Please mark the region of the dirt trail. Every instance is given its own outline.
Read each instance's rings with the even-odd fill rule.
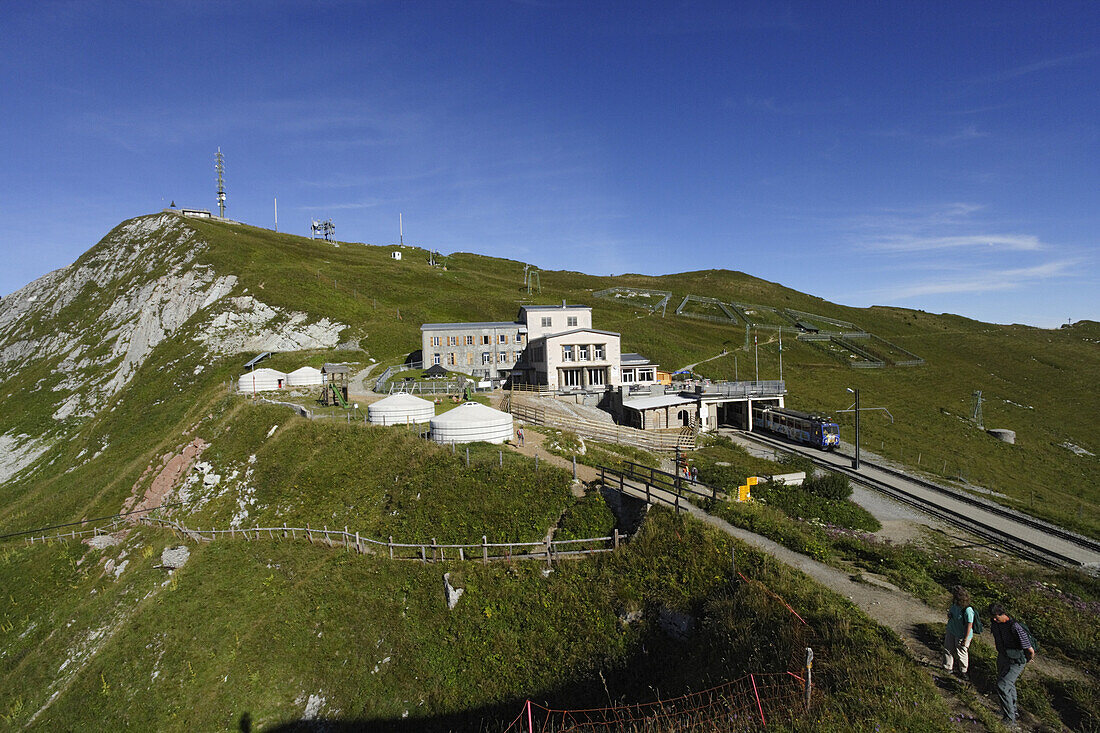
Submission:
[[[937,688],[953,710],[960,710],[963,703],[947,689],[954,684],[947,680],[951,676],[941,669],[941,651],[939,639],[931,638],[920,627],[925,624],[945,622],[946,609],[934,609],[915,597],[884,580],[867,573],[849,572],[830,566],[791,550],[765,537],[733,525],[687,502],[680,502],[693,517],[765,552],[788,565],[801,571],[817,582],[845,597],[877,622],[891,629],[899,636],[914,659],[928,667],[937,683]],[[547,453],[544,446],[547,436],[526,428],[524,446],[511,445],[513,450],[560,467],[572,471],[572,461]],[[1041,656],[1028,666],[1043,674],[1060,678],[1083,679],[1080,671]],[[577,463],[577,478],[589,486],[600,477],[594,468]],[[993,714],[999,715],[995,696],[983,690],[977,699]],[[988,635],[978,643],[992,643]],[[860,576],[862,581],[852,579]]]

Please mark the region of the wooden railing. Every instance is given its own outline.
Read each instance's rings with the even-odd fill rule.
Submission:
[[[641,430],[625,426],[595,421],[579,417],[567,417],[545,409],[527,404],[513,399],[508,406],[512,415],[530,423],[571,431],[583,438],[635,446],[646,450],[662,452],[674,452],[678,450],[694,450],[696,446],[695,436],[693,432],[675,428],[652,430]]]

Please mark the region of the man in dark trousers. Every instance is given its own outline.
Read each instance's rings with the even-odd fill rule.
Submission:
[[[989,613],[992,618],[991,630],[998,654],[997,665],[998,673],[997,688],[1004,721],[1011,729],[1016,726],[1018,717],[1016,681],[1027,663],[1035,657],[1033,643],[1028,633],[1022,625],[1008,616],[1002,604],[993,602],[989,608]]]

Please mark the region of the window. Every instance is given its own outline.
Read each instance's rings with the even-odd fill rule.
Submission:
[[[605,370],[602,368],[591,368],[587,370],[588,384],[594,386],[605,385]]]
[[[561,372],[561,386],[566,387],[577,387],[581,386],[581,377],[582,369],[563,369]]]
[[[473,346],[474,344],[474,338],[471,334],[466,336],[466,340],[465,342],[467,346]]]
[[[520,358],[521,354],[521,352],[517,351],[513,351],[512,354],[511,358],[513,362],[517,362]]]
[[[605,344],[597,344],[593,346],[594,352],[594,360],[601,360],[605,359]]]
[[[639,369],[637,373],[637,381],[641,382],[650,381],[654,381],[654,370],[650,369]]]
[[[498,354],[498,364],[507,364],[507,352],[503,352],[503,351]]]
[[[456,354],[453,352],[449,352],[448,357],[447,364],[452,366],[456,364]]]
[[[519,344],[523,343],[524,339],[524,334],[522,333],[517,333],[515,339],[515,343]]]
[[[570,345],[566,345],[562,347],[562,360],[566,362],[570,362],[574,361],[574,346]]]
[[[435,353],[434,355],[433,353],[433,362],[432,360],[433,365],[437,365],[441,364],[441,356],[439,353]]]
[[[625,383],[630,383],[634,382],[635,370],[631,368],[622,368],[622,381]]]
[[[580,361],[588,361],[590,352],[588,345],[582,345],[578,347],[579,357],[578,357]]]
[[[507,334],[499,334],[499,343],[502,344],[507,344],[508,342],[508,338]]]
[[[551,317],[541,317],[541,327],[546,328],[550,328],[552,325],[552,321]]]
[[[431,345],[434,346],[440,346],[441,344],[441,337],[437,336],[433,336],[432,338],[431,336]]]
[[[482,338],[482,342],[480,342],[484,345],[489,345],[492,343],[492,339],[491,335],[483,335]]]
[[[466,355],[467,359],[466,360],[466,364],[471,366],[474,362],[474,357],[473,352],[467,352]]]
[[[575,316],[568,316],[567,319],[567,327],[578,327],[578,318]]]
[[[448,336],[447,339],[447,344],[448,346],[452,346],[456,345],[456,337],[452,336]]]
[[[492,364],[492,354],[489,352],[482,352],[482,365],[488,365]]]

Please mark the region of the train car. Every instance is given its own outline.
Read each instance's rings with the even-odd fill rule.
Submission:
[[[753,406],[753,429],[783,436],[795,442],[811,445],[824,450],[830,450],[839,446],[839,425],[831,418],[784,408],[768,406],[761,407]]]

